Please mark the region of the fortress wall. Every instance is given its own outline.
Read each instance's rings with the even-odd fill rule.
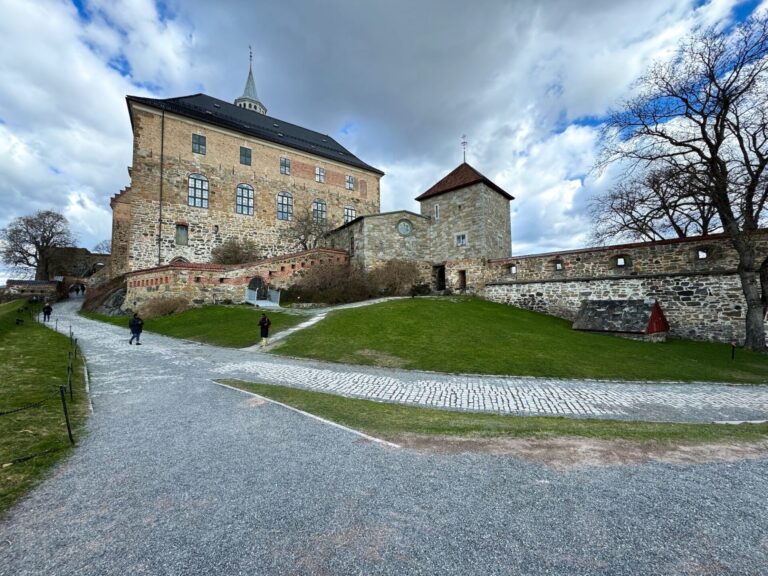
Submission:
[[[745,334],[746,305],[738,275],[734,273],[702,273],[698,274],[662,274],[620,278],[568,279],[519,282],[509,281],[488,284],[482,294],[489,300],[573,320],[583,300],[624,299],[641,299],[652,298],[658,301],[670,325],[670,335],[688,339],[743,343]]]
[[[133,309],[148,301],[156,299],[182,297],[195,305],[209,304],[230,300],[236,304],[246,301],[246,290],[251,279],[258,276],[271,288],[276,289],[284,288],[292,283],[295,276],[316,265],[327,262],[343,264],[348,260],[347,254],[338,250],[316,249],[242,265],[191,264],[179,263],[129,273],[127,277],[127,290],[124,307]]]

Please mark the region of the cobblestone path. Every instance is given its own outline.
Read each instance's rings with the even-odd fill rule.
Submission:
[[[213,377],[239,378],[251,381],[286,385],[329,392],[354,397],[432,407],[500,413],[656,421],[694,422],[768,420],[768,386],[744,386],[704,383],[639,383],[466,375],[456,375],[345,365],[276,356],[257,352],[227,349],[145,333],[143,354],[160,353],[171,363],[181,366],[197,365]],[[86,320],[76,315],[73,306],[59,306],[60,326],[68,328],[71,323],[75,332],[95,334],[105,341],[116,341],[121,345],[126,332],[112,326]],[[152,350],[153,342],[162,344],[161,351]]]

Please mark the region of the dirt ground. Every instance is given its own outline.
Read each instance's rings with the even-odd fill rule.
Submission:
[[[445,453],[459,453],[476,452],[513,457],[544,464],[554,469],[563,471],[579,466],[621,466],[655,461],[680,464],[724,462],[768,457],[768,441],[750,442],[681,443],[637,442],[622,440],[606,440],[572,437],[562,437],[545,439],[529,438],[473,438],[403,434],[387,439],[407,449],[426,452]]]

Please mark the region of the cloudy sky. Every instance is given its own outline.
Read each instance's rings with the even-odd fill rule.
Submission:
[[[708,0],[369,0],[0,0],[0,228],[17,216],[48,208],[65,213],[84,248],[111,236],[110,197],[129,183],[132,139],[125,98],[129,94],[164,98],[202,92],[229,102],[242,93],[248,70],[248,46],[253,46],[253,67],[258,93],[270,115],[333,136],[363,160],[383,170],[382,211],[418,208],[413,199],[462,161],[461,136],[468,135],[467,161],[516,197],[512,215],[513,254],[523,254],[585,246],[592,228],[584,207],[590,196],[606,188],[616,174],[592,174],[601,117],[631,92],[634,79],[655,59],[668,57],[681,38],[698,26],[727,25],[761,8],[758,1]]]

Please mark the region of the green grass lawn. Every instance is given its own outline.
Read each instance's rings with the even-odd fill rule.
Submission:
[[[768,356],[738,349],[735,362],[731,360],[731,347],[724,344],[674,340],[663,343],[638,342],[611,336],[572,331],[570,322],[541,314],[473,298],[417,298],[401,300],[335,312],[313,327],[294,333],[274,348],[275,353],[347,363],[388,366],[445,372],[575,378],[638,380],[716,381],[740,383],[768,383]]]
[[[39,407],[0,416],[0,515],[8,510],[14,502],[42,479],[53,464],[70,452],[72,448],[68,440],[58,386],[67,384],[68,352],[72,350],[69,338],[39,325],[19,309],[28,305],[23,301],[15,301],[0,306],[0,354],[3,360],[0,366],[0,412],[7,412],[42,400],[46,402]],[[83,432],[83,425],[87,417],[88,403],[85,391],[82,360],[79,353],[74,364],[74,403],[68,405],[76,442]],[[15,322],[17,317],[24,319],[24,325],[17,326]]]
[[[217,305],[190,309],[177,314],[149,319],[145,319],[145,330],[151,332],[173,337],[193,340],[219,346],[240,348],[250,346],[261,341],[258,323],[261,313],[266,312],[272,323],[270,331],[271,335],[306,320],[307,316],[259,309],[249,306],[221,306]],[[91,312],[80,312],[84,317],[109,323],[125,328],[126,340],[130,336],[128,328],[129,316],[111,317]]]
[[[246,390],[375,436],[396,440],[399,433],[467,437],[539,437],[575,436],[610,440],[621,439],[638,441],[681,442],[754,441],[768,439],[768,424],[753,424],[731,425],[655,423],[584,419],[569,419],[558,417],[512,416],[423,408],[349,398],[331,394],[279,386],[244,382],[237,380],[221,380],[226,384]]]

